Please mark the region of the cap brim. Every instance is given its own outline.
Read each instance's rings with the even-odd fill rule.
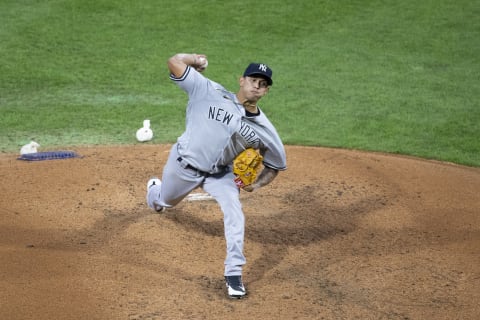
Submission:
[[[267,76],[261,73],[250,73],[252,74],[248,74],[244,76],[255,76],[265,79],[267,81],[268,85],[272,85],[273,84],[273,80]]]

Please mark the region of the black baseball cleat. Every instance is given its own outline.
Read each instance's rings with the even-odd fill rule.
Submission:
[[[241,276],[225,276],[226,285],[228,292],[228,296],[233,299],[240,299],[246,296],[246,290],[243,284]]]

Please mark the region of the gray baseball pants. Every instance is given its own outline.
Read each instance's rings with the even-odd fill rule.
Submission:
[[[179,161],[179,155],[177,151],[177,144],[174,144],[171,149],[168,160],[164,167],[162,177],[162,184],[159,186],[155,185],[147,190],[147,203],[152,209],[154,200],[159,206],[170,207],[175,206],[193,190],[198,187],[202,187],[204,191],[211,195],[218,203],[224,216],[224,229],[226,244],[226,255],[224,276],[242,275],[242,267],[246,262],[243,252],[244,242],[244,232],[245,220],[239,196],[239,190],[234,181],[234,177],[233,172],[229,169],[222,173],[213,175],[207,175],[192,168],[187,166],[184,162]]]

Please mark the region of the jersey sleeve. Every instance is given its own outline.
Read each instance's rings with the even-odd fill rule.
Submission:
[[[198,95],[204,94],[207,87],[208,79],[206,78],[200,73],[193,68],[189,66],[187,66],[184,72],[181,77],[176,77],[172,74],[170,74],[170,79],[174,82],[191,97]]]
[[[264,159],[263,164],[267,167],[277,170],[282,171],[287,169],[286,156],[285,149],[279,138],[278,141],[273,141],[267,142],[265,150],[263,154]]]
[[[259,116],[246,118],[245,121],[250,122],[255,128],[255,130],[261,141],[261,146],[260,151],[264,157],[263,164],[267,167],[281,171],[287,169],[286,154],[284,146],[275,128],[262,111]]]

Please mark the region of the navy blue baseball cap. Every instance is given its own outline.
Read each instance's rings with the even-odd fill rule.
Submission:
[[[261,63],[251,63],[246,69],[243,76],[245,77],[248,76],[255,76],[264,78],[267,81],[268,85],[272,85],[273,83],[272,79],[271,79],[273,71],[265,64]]]

